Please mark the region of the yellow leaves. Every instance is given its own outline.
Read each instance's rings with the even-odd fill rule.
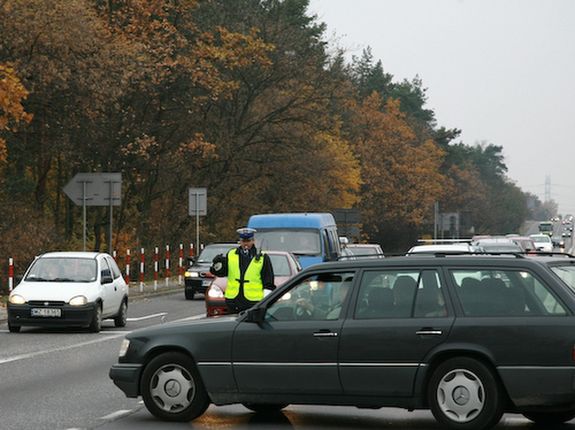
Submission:
[[[401,111],[399,101],[390,98],[381,111],[382,101],[381,96],[374,92],[360,105],[356,105],[353,123],[353,131],[356,144],[356,151],[361,162],[363,186],[361,207],[365,208],[364,217],[368,223],[380,223],[384,220],[399,220],[416,225],[421,224],[434,201],[442,195],[445,179],[439,171],[444,153],[430,140],[420,142]]]
[[[12,66],[8,64],[0,64],[0,133],[14,131],[17,123],[24,122],[30,122],[32,119],[32,115],[26,112],[21,101],[27,98],[28,92],[21,82]],[[0,163],[4,163],[7,158],[7,150],[5,140],[0,137]]]

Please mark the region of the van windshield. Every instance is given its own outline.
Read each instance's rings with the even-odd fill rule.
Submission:
[[[283,229],[273,229],[265,230],[259,229],[255,235],[257,247],[263,251],[272,250],[286,251],[298,255],[321,255],[320,235],[318,230],[305,230]]]

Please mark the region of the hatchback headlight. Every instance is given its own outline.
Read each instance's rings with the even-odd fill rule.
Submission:
[[[86,297],[82,295],[78,296],[76,296],[72,298],[69,302],[70,305],[75,306],[79,306],[87,304],[88,301]]]
[[[126,354],[129,348],[130,342],[128,339],[124,338],[120,347],[119,353],[119,357],[124,357]]]
[[[199,272],[193,271],[186,271],[185,273],[185,277],[190,277],[194,278],[199,277]]]
[[[224,293],[221,288],[215,285],[213,285],[209,288],[208,292],[208,296],[211,298],[224,298]]]
[[[26,303],[26,300],[21,295],[15,294],[13,294],[9,296],[9,303],[17,305],[24,304]]]

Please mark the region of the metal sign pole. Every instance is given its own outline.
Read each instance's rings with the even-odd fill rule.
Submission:
[[[86,251],[86,182],[84,181],[82,182],[83,188],[83,194],[82,198],[83,204],[83,251]]]
[[[112,252],[112,244],[113,224],[112,226],[113,220],[113,183],[111,180],[109,183],[109,230],[108,249],[108,253],[111,254]]]
[[[195,193],[196,206],[195,204],[196,208],[195,207],[196,213],[196,249],[199,254],[200,249],[199,236],[199,211],[200,213],[199,204],[199,193]]]

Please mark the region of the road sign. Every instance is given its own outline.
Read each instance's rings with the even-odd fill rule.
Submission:
[[[121,206],[121,192],[122,180],[121,173],[77,173],[66,185],[63,189],[64,193],[77,205],[94,206]]]
[[[189,188],[189,216],[203,216],[207,215],[207,188]]]

